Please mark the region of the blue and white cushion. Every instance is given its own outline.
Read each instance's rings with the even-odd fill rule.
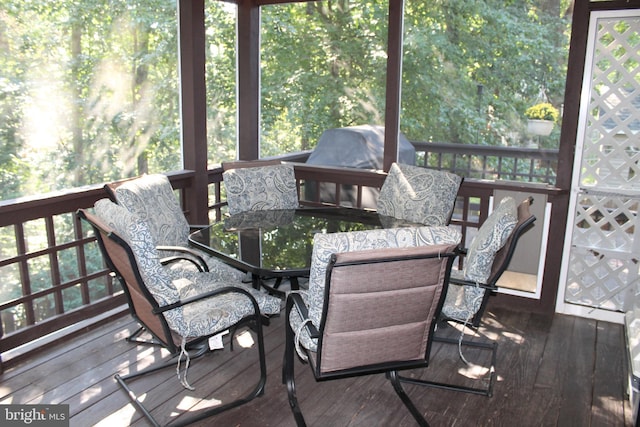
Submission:
[[[115,191],[117,202],[131,212],[147,222],[151,232],[160,245],[187,247],[190,227],[179,204],[170,182],[166,176],[161,174],[143,175],[135,180],[128,181],[117,187]]]
[[[158,245],[165,246],[189,247],[188,239],[190,228],[168,178],[161,174],[150,174],[124,183],[115,189],[115,193],[118,204],[124,207],[147,223],[151,233]],[[198,255],[202,257],[211,272],[215,272],[221,280],[242,280],[246,274],[203,252],[198,251]],[[172,264],[171,268],[184,269],[194,269],[193,263],[185,262]],[[180,252],[162,252],[162,257],[170,256],[185,255]]]
[[[516,204],[513,198],[505,197],[493,211],[481,226],[468,249],[464,265],[464,275],[467,280],[484,283],[489,279],[493,262],[498,251],[502,248],[513,231],[518,221]]]
[[[223,181],[225,186],[229,211],[231,215],[247,211],[282,209],[295,209],[299,207],[299,202],[294,169],[293,165],[282,164],[265,166],[231,169],[223,173]]]
[[[480,284],[487,284],[496,254],[504,245],[513,231],[517,223],[517,207],[513,198],[507,196],[489,216],[482,225],[467,251],[463,271],[452,271],[452,277],[457,277]],[[479,310],[486,291],[482,288],[466,285],[460,285],[451,283],[448,289],[442,311],[446,317],[462,321],[469,321]]]
[[[390,216],[414,222],[432,226],[443,226],[448,224],[453,211],[458,190],[463,178],[459,176],[445,171],[441,171],[403,164],[393,163],[380,191],[378,198],[377,211],[382,215]]]

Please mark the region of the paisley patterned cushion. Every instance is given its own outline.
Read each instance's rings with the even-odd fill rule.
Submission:
[[[115,189],[116,198],[119,204],[148,223],[152,233],[159,245],[176,246],[187,246],[190,228],[167,177],[160,174],[144,175],[144,176],[124,183]]]
[[[486,283],[489,278],[493,262],[496,254],[504,245],[517,224],[517,207],[514,199],[510,197],[505,197],[498,206],[489,216],[481,226],[477,234],[468,249],[464,265],[464,275],[465,279],[481,283]]]
[[[223,173],[223,181],[225,185],[229,210],[231,215],[247,211],[283,209],[297,209],[299,205],[294,169],[293,165],[282,164],[257,167],[231,169]]]
[[[172,271],[162,266],[156,248],[155,242],[147,224],[124,208],[104,198],[95,204],[95,213],[129,244],[135,257],[142,278],[152,295],[161,306],[192,296],[227,286],[241,287],[247,291],[249,289],[240,283],[220,281],[216,273],[196,273]],[[244,295],[231,293],[167,311],[164,315],[170,328],[185,337],[205,336],[229,327],[244,317],[253,313],[253,307],[249,299]],[[274,314],[280,312],[280,299],[252,290],[248,291],[256,297],[261,312],[265,314]]]
[[[380,191],[378,200],[377,211],[382,215],[390,216],[426,225],[437,226],[447,225],[451,216],[459,187],[462,181],[461,177],[452,173],[408,165],[393,163]]]
[[[450,283],[447,292],[442,310],[442,314],[448,318],[458,320],[463,322],[470,321],[480,308],[484,296],[487,291],[483,288],[471,286],[461,285]],[[463,274],[461,270],[452,270],[451,276],[463,279]]]
[[[504,245],[517,224],[517,207],[513,198],[508,197],[503,199],[499,205],[489,216],[482,225],[469,248],[465,260],[464,269],[460,271],[456,270],[452,271],[452,276],[482,284],[487,284],[496,254]],[[451,284],[449,285],[442,312],[446,317],[464,322],[470,321],[480,308],[484,296],[487,291],[483,288],[466,285]]]
[[[185,217],[168,178],[164,175],[158,174],[151,174],[124,183],[116,188],[115,192],[118,203],[132,213],[136,215],[147,223],[151,233],[158,245],[167,246],[189,247],[188,238],[190,227]],[[205,261],[210,271],[218,274],[220,280],[234,280],[238,281],[243,279],[244,273],[202,252],[197,251]],[[186,262],[173,264],[171,268],[188,269],[194,269],[193,264]],[[163,257],[183,255],[185,253],[164,251],[159,254]]]
[[[442,227],[414,227],[372,230],[323,234],[315,234],[314,240],[308,292],[302,294],[309,309],[309,318],[315,326],[319,328],[324,302],[324,293],[326,268],[332,254],[346,252],[371,249],[424,246],[425,245],[448,243],[459,244],[461,237],[460,232],[454,228]],[[294,331],[302,321],[299,315],[291,315],[290,321]],[[310,337],[300,336],[301,344],[312,342]]]
[[[228,286],[239,287],[249,292],[256,300],[260,308],[261,313],[268,315],[274,315],[280,313],[281,310],[282,300],[279,298],[238,282],[221,281],[217,274],[213,273],[191,272],[181,272],[177,274],[174,272],[170,273],[175,279],[186,278],[191,282],[190,287],[178,289],[182,298],[198,295],[208,291],[214,288]],[[245,298],[243,302],[245,304],[250,302]]]

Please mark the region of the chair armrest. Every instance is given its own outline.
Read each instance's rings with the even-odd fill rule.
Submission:
[[[449,283],[452,283],[457,285],[474,287],[483,288],[488,290],[494,292],[498,290],[498,287],[483,283],[462,279],[451,277],[450,278]]]
[[[159,314],[183,306],[228,293],[239,293],[244,295],[249,298],[254,307],[254,312],[259,315],[260,309],[258,304],[254,297],[246,290],[239,287],[227,286],[225,287],[219,288],[205,293],[188,298],[184,300],[180,300],[168,305],[158,307],[151,310],[155,314]]]
[[[190,229],[190,233],[201,230],[210,226],[210,224],[205,224],[203,225],[198,224],[194,225],[190,225],[189,227]]]
[[[203,265],[202,267],[201,263],[194,259],[189,257],[177,256],[172,256],[168,257],[160,258],[160,262],[162,265],[166,265],[182,261],[186,261],[191,263],[196,267],[199,272],[204,272]]]
[[[200,264],[199,271],[209,272],[209,269],[206,263],[199,253],[189,248],[178,246],[158,246],[155,248],[159,251],[167,251],[176,252],[187,255],[196,259],[190,261],[196,263]],[[168,257],[164,259],[169,260],[176,257]],[[186,260],[186,257],[182,258]]]
[[[289,317],[289,313],[294,306],[298,311],[302,319],[308,319],[308,309],[302,298],[300,294],[296,293],[290,293],[287,298],[287,320]],[[317,329],[312,322],[306,322],[305,326],[307,329],[310,337],[316,339],[320,337],[320,333]]]

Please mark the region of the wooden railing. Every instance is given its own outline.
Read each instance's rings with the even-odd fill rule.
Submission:
[[[83,321],[93,321],[108,312],[115,316],[126,312],[121,291],[113,281],[102,261],[94,238],[75,216],[76,209],[90,207],[98,200],[106,196],[102,186],[98,185],[37,197],[0,202],[0,234],[2,253],[0,260],[0,319],[0,354],[16,348]],[[345,204],[357,207],[372,208],[371,193],[375,195],[387,176],[381,172],[324,166],[312,166],[304,164],[309,152],[282,158],[294,162],[303,204]],[[487,214],[490,197],[497,188],[552,194],[558,190],[549,186],[531,185],[524,183],[484,182],[467,177],[461,187],[452,222],[464,233],[470,228],[477,228]],[[425,160],[429,167],[440,166],[463,175],[482,172],[480,177],[485,179],[495,172],[496,176],[523,178],[519,173],[505,171],[490,172],[489,160],[467,163],[465,171],[461,170],[461,159],[467,159],[469,147],[462,151],[447,144],[416,144],[419,160]],[[218,220],[223,213],[225,206],[221,167],[208,171],[210,220]],[[185,192],[191,185],[195,173],[188,171],[181,171],[169,174],[173,186],[184,201]],[[482,147],[474,147],[477,157],[483,159],[502,153],[505,149],[486,150]],[[527,152],[536,161],[553,161],[553,153]],[[503,154],[519,159],[521,155],[510,149]],[[326,199],[327,194],[333,195],[333,199]],[[456,159],[451,163],[446,157]]]
[[[416,164],[421,166],[450,171],[466,178],[497,180],[508,180],[521,182],[542,183],[555,185],[558,162],[558,150],[520,147],[504,147],[441,143],[412,142],[416,150]]]

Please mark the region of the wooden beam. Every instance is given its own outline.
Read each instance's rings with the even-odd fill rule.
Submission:
[[[182,147],[184,168],[195,172],[192,185],[185,193],[184,205],[190,214],[189,223],[204,224],[208,223],[208,216],[207,197],[201,197],[207,194],[207,178],[208,159],[207,152],[205,60],[205,37],[204,0],[178,0],[178,13],[180,61],[182,115],[181,119],[182,127]]]
[[[387,62],[386,102],[385,115],[385,133],[383,167],[384,171],[389,171],[391,164],[397,160],[398,154],[400,123],[400,114],[402,69],[404,0],[389,0],[388,35],[387,53],[388,57]]]
[[[260,9],[249,0],[238,2],[237,19],[237,59],[238,69],[237,73],[238,83],[238,105],[237,130],[238,134],[237,149],[237,160],[254,160],[259,158],[260,120]]]

